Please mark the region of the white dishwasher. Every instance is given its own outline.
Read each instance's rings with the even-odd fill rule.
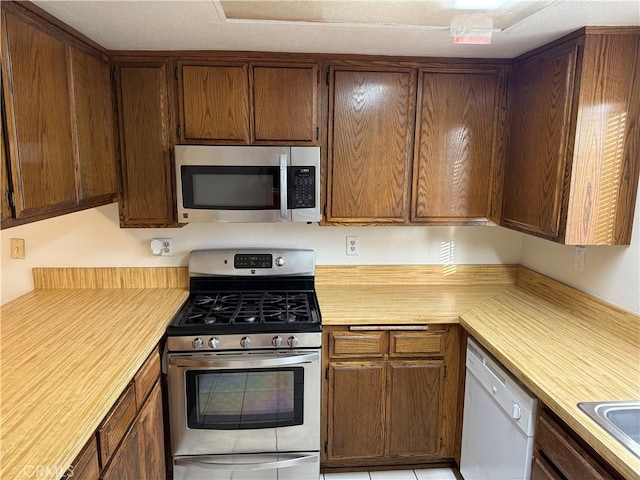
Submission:
[[[526,480],[530,479],[537,399],[514,379],[502,366],[470,337],[467,344],[465,393],[464,402],[462,443],[460,471],[465,480]]]

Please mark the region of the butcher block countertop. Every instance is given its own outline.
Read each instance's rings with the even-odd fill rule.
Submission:
[[[163,335],[168,324],[188,295],[187,288],[175,286],[176,280],[168,281],[141,273],[143,269],[127,269],[126,280],[113,269],[81,269],[94,272],[84,275],[83,288],[74,288],[73,276],[60,275],[58,284],[68,288],[52,289],[56,279],[46,275],[36,280],[37,289],[1,306],[0,375],[0,450],[0,479],[35,478],[59,478],[79,453]],[[181,276],[176,282],[184,282]]]

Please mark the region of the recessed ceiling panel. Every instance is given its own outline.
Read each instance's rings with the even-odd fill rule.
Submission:
[[[480,12],[493,19],[494,28],[503,30],[523,20],[546,7],[555,1],[481,0],[425,0],[419,1],[321,0],[275,1],[271,0],[224,0],[220,2],[228,21],[295,22],[363,25],[402,25],[424,27],[448,28],[454,18]]]

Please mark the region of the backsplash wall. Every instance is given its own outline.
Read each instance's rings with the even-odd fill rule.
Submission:
[[[1,284],[1,302],[4,303],[33,289],[31,269],[35,267],[168,266],[187,265],[189,251],[202,248],[267,246],[285,248],[310,248],[316,251],[317,263],[321,265],[360,264],[511,264],[520,262],[522,235],[500,227],[322,227],[315,224],[191,224],[179,229],[119,229],[117,203],[104,206],[2,231]],[[173,257],[153,257],[150,250],[150,240],[155,237],[173,238],[174,252]],[[26,243],[26,259],[10,259],[9,238],[24,238]],[[360,256],[346,256],[346,235],[358,235],[360,242]]]

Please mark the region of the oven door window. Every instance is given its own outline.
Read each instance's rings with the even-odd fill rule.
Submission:
[[[188,428],[196,429],[238,430],[247,429],[272,428],[299,425],[303,424],[304,367],[291,367],[289,368],[268,369],[199,371],[189,370],[185,372],[187,403]]]
[[[280,170],[278,166],[181,166],[181,175],[184,207],[194,209],[235,210],[271,210],[280,208]]]

